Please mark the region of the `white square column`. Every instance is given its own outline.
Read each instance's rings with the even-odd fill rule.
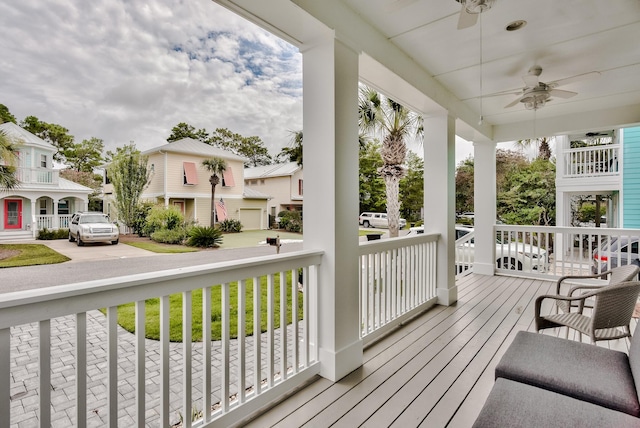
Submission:
[[[495,270],[496,238],[494,232],[494,226],[496,218],[496,144],[492,142],[474,142],[474,219],[475,245],[473,273],[494,276]]]
[[[425,233],[440,233],[441,237],[438,243],[437,268],[437,290],[438,304],[445,305],[451,305],[457,301],[457,288],[455,282],[455,118],[449,115],[424,118],[424,196],[425,218],[424,223]]]
[[[319,301],[319,347],[322,376],[335,382],[362,365],[363,347],[360,334],[358,278],[358,249],[359,243],[357,222],[359,205],[358,179],[359,175],[358,149],[358,53],[335,38],[332,34],[303,50],[303,99],[305,199],[304,214],[304,247],[310,249],[324,249],[324,256],[319,271],[318,297]]]

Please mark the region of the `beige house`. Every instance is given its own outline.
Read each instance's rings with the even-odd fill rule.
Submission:
[[[151,171],[150,183],[142,195],[141,199],[179,208],[187,220],[192,220],[202,225],[210,225],[211,184],[209,182],[210,174],[202,165],[202,161],[214,157],[224,158],[227,163],[227,168],[215,190],[217,222],[228,218],[240,220],[244,230],[263,229],[267,228],[267,195],[260,192],[245,189],[243,175],[245,158],[190,138],[186,138],[142,152],[148,157],[148,166]],[[104,210],[109,214],[116,209],[111,185],[106,185]]]
[[[303,168],[295,162],[288,163],[262,166],[249,168],[245,168],[244,173],[244,178],[245,188],[249,188],[270,195],[271,199],[267,203],[267,212],[273,219],[281,211],[290,210],[302,211],[303,203]]]

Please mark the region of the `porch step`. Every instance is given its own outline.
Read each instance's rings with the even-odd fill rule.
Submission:
[[[31,231],[4,231],[0,233],[0,242],[7,241],[25,241],[34,239]]]

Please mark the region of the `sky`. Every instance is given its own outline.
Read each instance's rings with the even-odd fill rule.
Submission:
[[[302,58],[297,49],[209,0],[103,1],[69,0],[14,0],[3,3],[0,24],[0,104],[6,105],[19,122],[29,115],[66,127],[77,142],[94,137],[103,139],[108,150],[132,141],[142,150],[164,144],[173,127],[182,121],[213,132],[216,128],[227,128],[244,136],[259,136],[273,154],[288,143],[291,131],[302,129]]]
[[[28,116],[35,116],[42,121],[65,126],[77,142],[94,137],[103,139],[107,151],[134,142],[142,151],[164,144],[173,127],[182,121],[211,132],[218,128],[225,128],[245,136],[259,136],[273,156],[289,143],[292,131],[302,130],[302,57],[297,48],[261,29],[210,0],[100,1],[74,0],[13,0],[3,3],[0,24],[0,104],[4,104],[19,122]],[[456,164],[473,153],[472,144],[459,139],[456,145]],[[421,147],[409,147],[421,156]]]

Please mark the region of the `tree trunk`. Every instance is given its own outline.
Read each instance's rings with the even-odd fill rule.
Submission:
[[[385,182],[387,205],[387,214],[389,230],[389,237],[393,238],[398,237],[399,233],[400,204],[399,199],[399,181],[400,177],[393,175],[384,175],[383,177]]]
[[[215,175],[211,175],[209,182],[211,183],[211,205],[210,203],[211,211],[210,227],[215,227],[215,188],[218,183],[219,178]]]

